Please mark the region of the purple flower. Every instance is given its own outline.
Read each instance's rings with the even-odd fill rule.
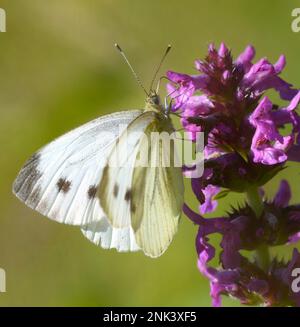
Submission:
[[[175,103],[174,110],[181,108],[180,104],[185,103],[185,101],[197,91],[201,91],[208,96],[215,97],[221,97],[222,101],[227,101],[234,105],[233,100],[244,103],[246,101],[259,99],[263,92],[269,89],[274,89],[279,92],[282,99],[286,100],[290,100],[299,92],[295,89],[292,89],[290,84],[281,79],[278,75],[281,73],[285,66],[286,60],[284,56],[280,56],[277,62],[273,66],[265,57],[252,65],[252,61],[255,55],[255,50],[252,46],[248,46],[238,57],[234,62],[229,50],[223,42],[218,50],[211,44],[208,49],[208,54],[205,60],[195,60],[195,66],[200,75],[193,75],[183,74],[170,71],[166,74],[171,82],[168,86],[170,94],[177,86],[178,93],[170,96],[175,99]],[[177,99],[180,93],[184,101]]]
[[[268,166],[261,164],[252,164],[245,161],[238,153],[227,153],[219,156],[204,160],[204,174],[199,178],[192,178],[191,181],[193,191],[198,200],[205,210],[200,213],[206,213],[205,208],[207,205],[211,213],[216,207],[216,201],[215,196],[219,191],[221,187],[226,189],[227,191],[244,192],[255,183],[255,185],[260,186],[264,185],[268,181],[276,174],[283,169],[281,165]],[[225,196],[229,193],[223,191],[221,198]],[[209,191],[208,193],[204,191],[207,186]],[[212,194],[215,190],[216,194]]]
[[[286,153],[288,148],[292,145],[294,139],[290,136],[284,137],[279,136],[283,140],[274,140],[267,138],[265,134],[260,131],[262,130],[257,129],[253,137],[252,142],[251,149],[253,153],[253,161],[256,163],[261,163],[267,165],[273,165],[285,162],[288,157]],[[274,142],[272,145],[272,140]]]
[[[242,304],[253,305],[276,306],[295,306],[300,307],[300,293],[295,293],[291,290],[292,278],[292,271],[300,266],[300,255],[296,248],[293,251],[293,256],[289,262],[284,263],[274,259],[268,271],[264,272],[254,264],[245,260],[238,269],[212,270],[210,275],[211,279],[211,294],[214,306],[221,306],[221,295],[229,295],[240,300]]]
[[[219,175],[214,172],[213,183],[203,182],[203,188],[210,184],[216,187],[222,186],[234,190],[243,191],[255,181],[258,186],[264,184],[278,172],[287,160],[300,161],[300,118],[295,110],[300,102],[300,92],[292,88],[278,76],[282,71],[286,63],[285,57],[281,56],[273,66],[266,58],[260,60],[255,64],[251,63],[255,55],[255,49],[250,45],[234,61],[228,48],[222,43],[219,49],[210,44],[206,60],[197,60],[195,64],[200,75],[189,75],[168,71],[168,78],[173,82],[168,84],[170,95],[174,102],[173,110],[181,110],[181,124],[189,134],[191,140],[195,141],[198,132],[204,132],[204,142],[205,166],[210,165],[209,158],[220,156],[225,159],[225,155],[230,153],[234,154],[229,161],[225,160],[220,167],[215,160],[218,167],[210,167],[214,170],[222,170]],[[285,107],[281,108],[273,104],[266,96],[261,99],[263,92],[271,87],[291,100]],[[204,211],[211,211],[216,207],[210,205],[211,201],[209,194],[205,195],[202,189],[202,196],[207,197],[207,202],[204,198],[201,204]],[[292,131],[290,135],[282,135],[281,128],[292,124]],[[201,91],[202,95],[194,94]],[[211,206],[206,209],[207,203]],[[264,169],[261,165],[268,166]]]
[[[287,181],[282,181],[276,195],[272,201],[264,200],[263,186],[284,168],[287,161],[300,161],[300,117],[296,111],[300,101],[300,92],[279,76],[286,65],[286,57],[281,55],[275,65],[263,58],[254,63],[255,50],[253,46],[248,46],[234,61],[229,50],[223,42],[218,49],[211,43],[205,60],[196,60],[195,64],[198,74],[190,75],[168,71],[168,92],[172,100],[172,109],[180,115],[183,128],[190,133],[191,140],[195,141],[197,132],[204,132],[204,174],[199,178],[192,178],[191,183],[193,191],[199,203],[199,213],[204,214],[214,211],[217,205],[217,201],[232,191],[247,194],[246,203],[238,208],[233,208],[225,216],[208,219],[193,211],[185,204],[183,210],[192,221],[199,226],[196,242],[198,257],[198,267],[201,273],[209,279],[212,299],[215,306],[221,305],[221,295],[230,295],[249,305],[284,306],[300,306],[300,296],[291,291],[291,273],[294,267],[300,267],[300,253],[295,249],[289,262],[281,262],[275,258],[271,260],[269,256],[269,248],[298,242],[300,238],[300,205],[290,205],[291,191]],[[288,102],[281,107],[271,102],[265,94],[267,90],[276,91],[280,98]],[[212,234],[221,234],[220,254],[209,241]],[[255,260],[250,260],[245,251],[255,254]],[[219,265],[212,265],[212,259],[217,256]],[[185,171],[186,176],[192,176],[190,169]]]
[[[251,262],[241,254],[239,250],[246,250],[251,251],[262,245],[275,246],[286,244],[296,239],[300,231],[300,206],[289,206],[291,192],[287,181],[283,180],[273,201],[264,203],[264,209],[260,220],[256,219],[255,214],[249,206],[235,210],[227,217],[214,218],[206,219],[193,211],[185,204],[183,209],[186,215],[199,226],[196,242],[198,257],[198,268],[210,281],[213,304],[217,306],[221,304],[219,297],[223,294],[234,296],[239,299],[242,303],[249,304],[280,305],[300,305],[299,298],[290,291],[291,279],[290,271],[300,259],[299,253],[294,251],[292,260],[288,264],[283,264],[274,259],[267,271],[262,270],[256,263]],[[220,267],[213,267],[209,264],[216,254],[215,248],[209,242],[209,235],[217,233],[222,235],[221,246],[222,250],[219,257]]]
[[[183,104],[181,104],[181,108],[183,111],[181,122],[182,125],[189,134],[192,141],[196,141],[196,133],[199,132],[204,131],[205,127],[204,127],[208,122],[208,118],[205,119],[205,124],[198,124],[194,122],[190,117],[203,116],[209,114],[211,109],[213,105],[209,99],[203,95],[201,96],[193,96],[189,97],[187,101]]]
[[[296,96],[292,100],[288,107],[274,111],[272,102],[266,96],[261,100],[255,110],[249,117],[249,121],[256,129],[252,141],[251,148],[253,155],[253,161],[268,165],[272,165],[284,162],[288,159],[287,151],[293,145],[295,138],[295,133],[298,133],[298,115],[293,111],[297,107],[300,100],[300,93],[298,92]],[[286,123],[291,123],[293,126],[293,132],[291,135],[283,137],[278,130],[278,126],[281,126]]]
[[[281,72],[285,66],[286,62],[285,58],[282,54],[279,58],[277,62],[273,65],[265,58],[260,60],[250,68],[248,72],[244,75],[243,79],[240,85],[240,94],[244,95],[247,94],[251,94],[251,97],[258,97],[265,91],[269,89],[274,89],[279,93],[281,98],[285,100],[290,100],[297,94],[297,90],[291,88],[291,84],[287,83],[278,76]]]
[[[173,111],[183,107],[190,98],[195,92],[197,90],[205,83],[202,76],[194,76],[183,74],[176,73],[169,71],[166,76],[177,85],[171,84],[171,83],[167,85],[167,90],[169,95],[173,100]]]
[[[249,117],[249,120],[252,125],[257,129],[267,138],[271,140],[278,140],[282,141],[283,139],[276,129],[276,124],[272,118],[271,113],[273,106],[272,102],[267,98],[269,97],[264,97],[259,103],[259,104],[253,112]]]
[[[285,56],[280,56],[276,64],[271,64],[265,57],[253,65],[252,61],[256,52],[252,46],[248,46],[242,54],[234,61],[228,48],[223,42],[217,50],[212,44],[208,49],[208,54],[205,60],[196,60],[195,65],[200,75],[192,75],[177,73],[170,71],[166,74],[171,81],[168,85],[169,93],[174,102],[173,110],[182,110],[182,125],[189,132],[193,141],[197,132],[205,132],[205,152],[206,156],[231,152],[237,152],[243,157],[265,165],[273,165],[283,163],[289,158],[296,160],[299,146],[295,141],[299,131],[300,119],[295,110],[300,100],[300,93],[279,77],[286,64]],[[273,105],[266,96],[260,101],[261,96],[267,89],[273,89],[279,92],[282,99],[291,101],[288,106],[280,109]],[[283,127],[287,124],[293,124],[293,134],[283,138],[278,129]],[[196,92],[202,92],[204,95],[197,95]]]

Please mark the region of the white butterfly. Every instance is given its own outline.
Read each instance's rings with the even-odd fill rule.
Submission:
[[[165,167],[162,162],[166,154],[174,157],[174,153],[169,153],[162,142],[157,142],[148,149],[151,157],[161,155],[160,164],[155,167],[139,167],[134,164],[138,158],[138,154],[143,147],[148,146],[140,136],[140,131],[150,137],[150,133],[164,131],[170,133],[174,130],[167,110],[162,105],[156,92],[150,91],[144,110],[123,111],[101,117],[85,124],[58,138],[38,151],[25,163],[13,185],[13,193],[29,207],[58,222],[80,226],[84,235],[91,241],[104,248],[115,248],[119,251],[132,251],[141,250],[150,257],[158,257],[167,249],[177,230],[183,202],[183,184],[181,168],[172,166]],[[120,148],[122,161],[132,163],[125,166],[113,166],[111,162],[116,150]],[[125,151],[127,138],[131,138],[129,151]]]

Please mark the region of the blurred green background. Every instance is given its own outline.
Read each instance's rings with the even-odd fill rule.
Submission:
[[[150,81],[154,69],[168,43],[174,46],[162,70],[171,69],[193,73],[193,59],[205,56],[208,43],[225,41],[236,56],[249,42],[257,47],[257,57],[266,56],[274,62],[282,52],[286,54],[288,63],[283,76],[296,86],[300,86],[299,65],[300,35],[291,31],[291,10],[299,5],[298,1],[187,0],[183,1],[145,0],[53,0],[49,1],[33,0],[20,1],[12,0],[2,0],[0,6],[7,11],[7,33],[0,33],[0,134],[1,144],[0,167],[0,266],[7,271],[7,293],[0,293],[0,306],[163,306],[207,306],[211,305],[208,282],[197,271],[194,244],[196,229],[184,216],[178,234],[167,252],[160,258],[153,260],[139,253],[125,254],[102,250],[86,240],[77,228],[61,225],[47,219],[27,208],[12,195],[11,186],[17,173],[26,159],[36,150],[56,137],[73,128],[100,115],[126,108],[138,108],[144,105],[144,97],[113,45],[116,40],[124,47],[128,56],[146,84]],[[293,201],[298,201],[300,192],[298,166],[292,166],[280,175],[292,181]],[[232,195],[222,201],[215,215],[221,215],[231,204],[242,200],[242,196]],[[266,186],[268,194],[273,195],[281,178],[277,178]],[[187,190],[186,201],[195,205],[191,192]],[[224,298],[224,305],[238,305],[235,301]]]

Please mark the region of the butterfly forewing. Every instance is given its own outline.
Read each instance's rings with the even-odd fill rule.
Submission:
[[[116,113],[98,118],[65,134],[44,147],[30,158],[20,172],[14,183],[13,191],[26,205],[46,216],[59,222],[77,225],[85,225],[93,221],[99,221],[105,216],[96,195],[108,155],[119,136],[130,122],[140,115],[142,111],[136,110]],[[119,130],[119,125],[123,125],[123,130]]]

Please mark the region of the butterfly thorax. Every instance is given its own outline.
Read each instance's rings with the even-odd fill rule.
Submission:
[[[165,132],[172,133],[174,130],[174,128],[169,115],[169,111],[161,102],[159,95],[154,91],[152,91],[146,99],[145,112],[150,112],[154,113],[156,118],[154,122],[155,125],[156,123],[156,129],[160,132]]]
[[[151,91],[148,97],[146,98],[145,111],[151,111],[155,112],[160,115],[162,119],[165,118],[169,119],[168,111],[167,110],[163,105],[161,102],[159,95],[154,91]]]

